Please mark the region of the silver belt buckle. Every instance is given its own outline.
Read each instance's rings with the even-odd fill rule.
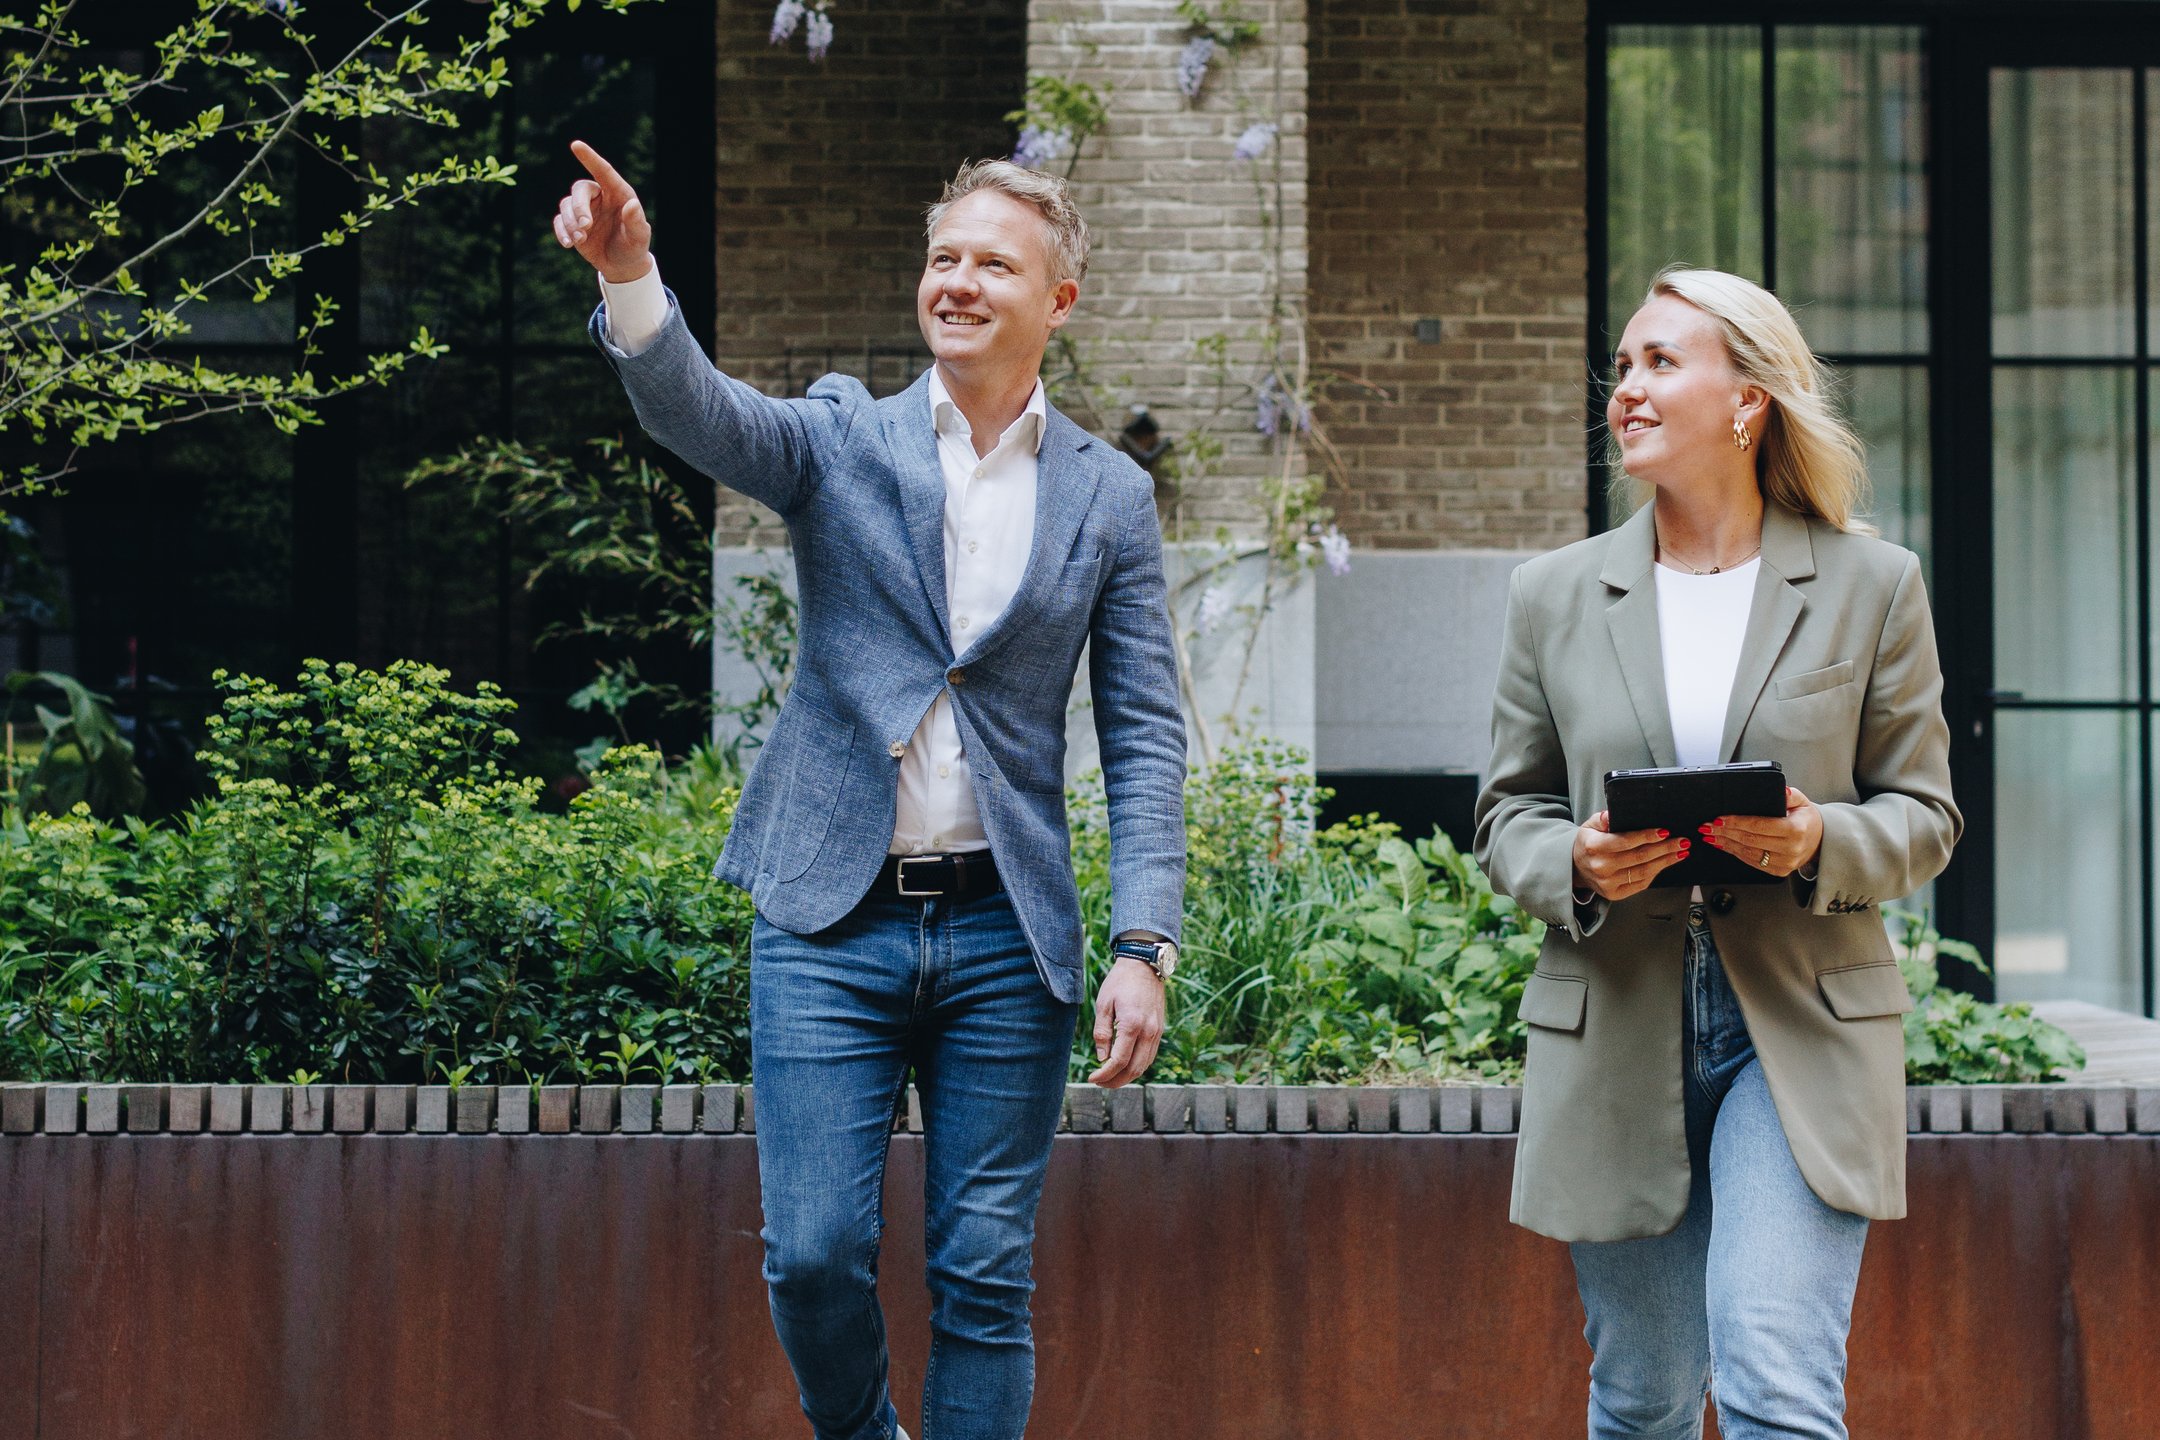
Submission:
[[[946,858],[939,856],[905,856],[900,858],[895,867],[896,893],[905,898],[932,898],[946,893],[939,889],[920,890],[910,889],[906,880],[906,867],[909,863],[934,861]]]

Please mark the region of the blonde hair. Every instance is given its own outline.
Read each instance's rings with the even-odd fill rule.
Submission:
[[[1756,474],[1764,499],[1847,532],[1873,535],[1876,528],[1864,519],[1871,497],[1864,446],[1835,403],[1830,374],[1812,352],[1790,312],[1776,296],[1742,277],[1718,271],[1671,265],[1656,276],[1642,303],[1668,295],[1690,304],[1718,322],[1729,355],[1741,379],[1766,391],[1771,400],[1756,445]],[[1617,439],[1608,452],[1618,481],[1621,477]]]
[[[1088,228],[1062,178],[1001,159],[967,162],[946,185],[940,199],[926,210],[926,241],[934,236],[938,225],[954,203],[979,190],[995,190],[1034,207],[1044,219],[1055,281],[1083,279],[1088,266],[1091,241]]]

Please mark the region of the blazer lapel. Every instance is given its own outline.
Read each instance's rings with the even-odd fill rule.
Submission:
[[[943,550],[943,534],[946,491],[929,397],[928,369],[890,406],[885,422],[898,463],[896,469],[905,529],[925,591],[941,633],[950,635]]]
[[[1096,440],[1054,408],[1046,408],[1044,435],[1038,454],[1036,505],[1029,555],[1022,579],[1011,603],[962,655],[962,660],[976,660],[998,648],[1038,610],[1058,584],[1064,563],[1093,504],[1097,483],[1096,469],[1081,456]]]
[[[1654,577],[1654,537],[1650,506],[1646,505],[1614,532],[1600,579],[1605,586],[1625,592],[1605,612],[1628,694],[1655,765],[1667,767],[1677,764],[1665,689]]]
[[[1774,502],[1766,502],[1763,526],[1763,549],[1749,618],[1720,745],[1720,762],[1731,763],[1746,725],[1805,605],[1803,593],[1790,582],[1813,577],[1815,570],[1807,520]]]

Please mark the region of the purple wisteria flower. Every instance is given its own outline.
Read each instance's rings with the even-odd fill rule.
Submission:
[[[795,32],[805,12],[805,7],[800,0],[780,0],[773,14],[769,40],[770,44],[778,45],[790,38]]]
[[[1323,559],[1331,573],[1337,576],[1347,575],[1351,568],[1351,543],[1337,526],[1330,525],[1319,537]]]
[[[1188,101],[1197,98],[1217,49],[1216,41],[1209,36],[1198,36],[1189,41],[1180,53],[1176,65],[1177,82],[1182,93]]]
[[[1284,389],[1276,375],[1271,371],[1257,387],[1255,403],[1255,427],[1261,433],[1270,437],[1276,436],[1285,418],[1299,431],[1309,430],[1310,415],[1306,407]]]
[[[807,57],[815,61],[824,59],[833,42],[833,25],[828,13],[823,9],[809,11],[805,23]]]
[[[1228,594],[1220,586],[1210,586],[1202,594],[1196,621],[1198,631],[1203,637],[1230,615],[1232,607]]]
[[[1013,163],[1029,169],[1042,169],[1052,161],[1068,153],[1072,143],[1071,131],[1062,129],[1047,130],[1031,124],[1021,129],[1011,157]]]
[[[1270,121],[1252,124],[1240,135],[1234,146],[1233,154],[1235,159],[1245,161],[1257,160],[1266,150],[1278,133],[1278,126]]]

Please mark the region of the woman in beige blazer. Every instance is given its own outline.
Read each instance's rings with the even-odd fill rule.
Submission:
[[[1950,793],[1940,674],[1919,562],[1856,518],[1866,484],[1861,446],[1827,400],[1824,375],[1785,307],[1753,283],[1717,272],[1677,270],[1661,274],[1617,349],[1607,420],[1623,468],[1655,497],[1619,528],[1525,563],[1512,578],[1488,783],[1478,803],[1477,855],[1497,887],[1551,927],[1520,1007],[1530,1033],[1511,1218],[1571,1245],[1591,1346],[1590,1435],[1698,1437],[1712,1389],[1726,1440],[1763,1436],[1843,1437],[1845,1345],[1868,1219],[1904,1215],[1903,987],[1876,905],[1912,892],[1943,869],[1963,825]],[[1790,786],[1781,818],[1727,817],[1692,835],[1610,832],[1601,806],[1608,769],[1778,760]],[[1715,845],[1780,883],[1697,890],[1649,886],[1694,845]]]

